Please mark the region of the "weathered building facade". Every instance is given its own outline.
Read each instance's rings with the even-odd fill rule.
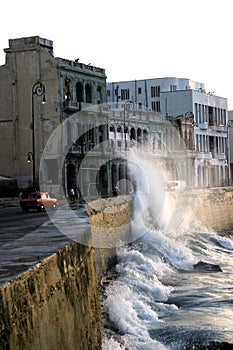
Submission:
[[[26,188],[35,183],[36,187],[60,193],[64,191],[66,195],[69,188],[79,186],[83,197],[94,197],[114,194],[117,185],[128,178],[127,153],[133,146],[138,150],[148,150],[147,155],[163,169],[166,180],[183,179],[189,187],[204,186],[220,186],[227,178],[227,103],[225,99],[204,93],[204,85],[185,79],[163,78],[155,80],[114,83],[109,83],[107,92],[106,75],[104,69],[80,63],[78,59],[74,61],[53,57],[53,41],[36,36],[9,40],[9,48],[5,48],[6,62],[0,69],[0,175],[16,180],[19,188]],[[127,186],[123,185],[121,191],[127,193]]]
[[[50,136],[63,121],[69,118],[73,114],[92,105],[97,105],[106,101],[106,77],[104,69],[69,60],[53,57],[53,41],[36,36],[9,40],[9,48],[5,49],[6,57],[5,64],[0,67],[0,136],[1,140],[0,155],[0,175],[16,179],[20,188],[28,187],[32,182],[32,163],[27,161],[34,156],[36,184],[38,187],[38,177],[41,158],[48,140]],[[68,129],[62,131],[62,139],[58,141],[60,149],[56,151],[55,158],[50,153],[50,159],[44,162],[46,177],[52,187],[58,187],[60,177],[65,168],[65,178],[69,177],[69,167],[70,163],[77,167],[78,160],[73,160],[64,162],[62,157],[58,157],[56,153],[63,154],[74,131]],[[79,136],[89,128],[87,119],[83,125],[77,123]],[[38,81],[45,89],[43,96],[32,89]],[[33,153],[32,128],[34,126],[34,144],[35,148]],[[34,118],[34,125],[32,125],[32,114]]]

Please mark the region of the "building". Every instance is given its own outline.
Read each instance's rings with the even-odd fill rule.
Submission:
[[[60,124],[69,119],[71,115],[86,110],[89,106],[98,105],[106,102],[106,77],[104,69],[80,63],[78,59],[73,61],[53,56],[53,42],[38,36],[29,37],[9,40],[9,47],[4,50],[6,54],[5,64],[0,67],[0,138],[1,142],[0,153],[0,175],[17,180],[18,187],[23,188],[33,185],[33,180],[37,189],[39,185],[39,172],[41,157],[44,161],[42,171],[45,178],[44,183],[51,187],[56,191],[60,191],[61,180],[66,189],[70,186],[76,185],[77,180],[75,174],[81,155],[85,149],[85,143],[88,137],[94,139],[99,137],[98,131],[89,128],[93,125],[93,112],[85,112],[80,120],[75,120],[75,126],[65,122],[62,131],[61,138],[58,142],[58,147],[54,154],[50,151],[49,157],[43,156],[47,141]],[[73,154],[71,150],[72,140],[75,144],[77,133],[81,137]],[[98,119],[104,119],[100,124],[106,124],[106,115],[98,109]]]
[[[158,112],[163,117],[168,119],[179,120],[182,126],[182,134],[186,143],[192,134],[193,139],[192,143],[195,152],[191,152],[194,157],[193,186],[198,187],[210,187],[221,186],[224,184],[229,184],[231,181],[227,158],[228,154],[228,141],[227,134],[228,128],[227,124],[228,122],[227,99],[222,97],[216,96],[211,92],[205,90],[204,84],[187,79],[173,78],[160,78],[153,79],[117,82],[111,82],[107,83],[107,99],[109,103],[121,104],[128,100],[134,101],[140,109],[146,108],[150,111]],[[191,119],[193,128],[193,133],[189,127],[190,136],[187,132]],[[186,147],[189,149],[189,142]]]
[[[229,179],[232,179],[233,171],[233,110],[229,110],[228,113],[228,158],[230,159],[229,164],[230,162],[229,175]]]
[[[70,187],[80,186],[84,197],[114,194],[118,182],[125,183],[128,177],[126,154],[131,147],[135,147],[139,150],[148,150],[152,161],[158,162],[166,175],[166,180],[185,180],[189,187],[200,186],[220,186],[230,180],[227,164],[227,100],[206,92],[203,84],[186,79],[164,78],[114,83],[106,83],[106,75],[104,69],[79,62],[79,59],[71,60],[53,57],[53,41],[36,36],[9,40],[9,48],[5,48],[6,58],[5,64],[0,67],[0,176],[16,180],[19,188],[33,187],[67,193]],[[129,191],[124,184],[122,190]]]

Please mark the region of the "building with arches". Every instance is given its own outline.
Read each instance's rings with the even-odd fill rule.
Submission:
[[[29,187],[33,181],[33,173],[31,156],[35,165],[35,182],[37,187],[41,185],[57,194],[63,189],[67,195],[70,187],[81,187],[82,197],[107,196],[130,192],[129,170],[126,157],[127,152],[134,147],[138,152],[147,150],[147,156],[159,164],[167,181],[182,177],[189,187],[202,187],[219,186],[230,181],[227,157],[227,126],[228,116],[226,99],[205,91],[204,84],[185,79],[171,78],[163,78],[113,83],[106,83],[105,69],[82,63],[78,59],[70,60],[53,56],[53,41],[36,36],[9,40],[9,47],[4,49],[6,56],[5,64],[0,67],[0,136],[1,142],[0,153],[1,175],[16,180],[19,188]],[[39,88],[44,87],[43,93],[32,89],[39,82]],[[33,147],[32,134],[34,135],[34,152]],[[188,161],[184,161],[184,153]]]
[[[189,79],[177,78],[167,77],[169,78],[160,78],[140,80],[112,82],[107,83],[107,99],[109,103],[124,104],[125,101],[130,100],[137,104],[139,109],[146,108],[148,111],[160,113],[161,117],[171,119],[178,122],[181,134],[186,143],[187,148],[190,152],[193,163],[193,187],[212,187],[225,185],[231,183],[230,170],[228,156],[228,119],[227,98],[217,96],[210,92],[206,91],[203,83],[196,82]]]
[[[104,69],[79,62],[79,60],[71,60],[55,57],[53,53],[53,41],[36,36],[28,37],[9,40],[9,47],[4,50],[6,55],[5,64],[0,67],[0,136],[1,142],[0,153],[1,175],[9,177],[16,180],[19,188],[31,187],[33,175],[32,159],[35,165],[35,182],[37,189],[39,185],[39,172],[41,159],[45,151],[47,142],[51,136],[64,121],[68,120],[64,125],[54,153],[50,152],[48,157],[44,159],[43,166],[44,184],[53,188],[54,192],[60,192],[59,187],[63,177],[63,185],[66,190],[70,186],[76,185],[75,173],[73,166],[77,167],[79,151],[81,155],[87,147],[85,143],[94,138],[100,138],[99,134],[93,135],[90,126],[94,124],[90,113],[85,113],[86,120],[77,118],[75,125],[69,125],[69,117],[93,105],[99,105],[106,102],[106,75]],[[33,87],[37,82],[45,89],[42,97],[39,90],[34,91]],[[97,114],[98,118],[106,120],[100,107]],[[80,134],[79,143],[75,144],[77,134]],[[33,152],[32,130],[34,137],[34,150]],[[64,161],[64,152],[68,154]]]

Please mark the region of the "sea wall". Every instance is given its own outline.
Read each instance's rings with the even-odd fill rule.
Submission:
[[[0,290],[0,350],[29,350],[34,349],[55,350],[88,350],[101,348],[101,322],[98,285],[98,277],[96,272],[95,251],[91,248],[74,242],[62,250],[51,256],[6,285],[2,286]]]
[[[87,207],[89,220],[93,229],[90,239],[97,245],[84,246],[76,242],[72,243],[35,266],[15,279],[0,288],[0,349],[7,350],[29,350],[33,349],[40,350],[96,350],[101,349],[102,335],[101,310],[99,294],[99,287],[101,279],[104,275],[116,262],[116,257],[113,238],[115,233],[120,240],[128,239],[130,232],[130,219],[132,215],[133,202],[130,196],[95,202]],[[233,188],[206,189],[168,193],[171,207],[175,208],[175,213],[184,211],[190,215],[191,219],[197,219],[208,228],[219,231],[233,229]],[[111,246],[100,246],[101,240],[98,234],[103,234],[103,242],[108,245],[108,240],[112,241]],[[123,233],[114,230],[123,226]]]
[[[0,288],[0,350],[29,350],[33,349],[40,350],[101,350],[102,334],[101,307],[99,294],[100,282],[109,269],[116,264],[116,254],[115,247],[87,246],[73,242],[59,251]],[[106,226],[111,230],[112,219],[115,226],[119,220],[123,226],[125,222],[128,228],[131,216],[131,205],[124,199],[116,198],[107,202],[113,210],[112,201],[116,204],[118,209],[111,213],[111,219]],[[95,203],[91,210],[100,215],[98,203]],[[96,220],[98,227],[105,224],[100,220]],[[90,231],[90,243],[93,237]],[[119,209],[122,215],[119,219]],[[93,218],[89,220],[94,224]]]
[[[133,201],[132,196],[128,195],[123,195],[115,197],[104,199],[97,200],[92,202],[87,205],[87,212],[89,220],[91,227],[91,243],[93,247],[114,248],[120,246],[127,243],[131,241],[131,220],[133,213]]]
[[[172,207],[175,208],[177,207],[177,213],[175,209],[175,215],[179,214],[181,210],[188,216],[190,221],[200,222],[199,223],[208,229],[217,231],[232,230],[233,228],[233,187],[224,187],[222,188],[201,189],[187,190],[178,192],[174,191],[169,193],[170,202]]]

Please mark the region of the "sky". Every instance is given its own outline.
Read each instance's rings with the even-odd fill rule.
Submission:
[[[215,92],[214,94],[228,99],[228,110],[233,109],[233,60],[231,52],[232,42],[232,21],[231,0],[145,0],[141,1],[135,0],[90,0],[82,1],[78,0],[60,1],[39,0],[35,2],[28,0],[8,0],[1,3],[0,42],[0,65],[5,64],[5,57],[4,48],[10,47],[7,40],[11,39],[37,35],[53,41],[54,49],[54,56],[72,60],[79,58],[79,62],[105,68],[108,82],[169,77],[186,78],[203,83],[207,91]]]

